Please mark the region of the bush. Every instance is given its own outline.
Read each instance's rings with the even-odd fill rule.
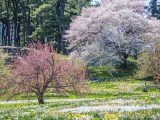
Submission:
[[[9,57],[8,54],[4,53],[3,50],[0,50],[0,82],[4,80],[9,74],[9,70],[6,64],[6,59]]]
[[[154,49],[145,51],[145,52],[141,54],[139,61],[140,61],[139,63],[140,65],[139,76],[143,78],[152,78],[154,79],[156,83],[160,83],[160,42],[159,42],[154,45]]]
[[[10,71],[6,64],[6,58],[7,60],[9,56],[7,55],[9,54],[4,53],[3,50],[0,50],[0,88],[3,88],[4,87],[2,83],[4,83],[4,82],[9,75],[10,75]],[[4,93],[5,91],[1,89],[0,91],[0,95]]]

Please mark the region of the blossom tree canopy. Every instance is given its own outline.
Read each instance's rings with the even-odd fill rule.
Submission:
[[[101,64],[123,64],[126,68],[126,61],[129,55],[133,55],[137,54],[142,48],[144,41],[148,40],[154,34],[158,32],[157,29],[160,23],[155,20],[144,17],[144,0],[104,0],[99,7],[94,7],[84,8],[80,16],[75,18],[70,25],[70,29],[66,33],[65,39],[70,43],[68,48],[73,54],[78,56],[82,59],[88,64],[94,65]]]
[[[1,84],[0,89],[2,85],[6,92],[7,91],[8,95],[14,96],[18,94],[24,94],[29,95],[33,93],[35,93],[37,97],[39,104],[44,104],[44,96],[49,86],[53,92],[62,93],[66,92],[67,91],[73,91],[77,93],[82,91],[86,78],[85,65],[81,62],[75,59],[74,60],[70,59],[63,59],[55,52],[51,51],[51,49],[47,46],[42,46],[38,45],[35,50],[35,46],[30,48],[28,52],[28,53],[15,59],[11,66],[11,71],[12,75],[7,79],[4,81],[0,82]]]

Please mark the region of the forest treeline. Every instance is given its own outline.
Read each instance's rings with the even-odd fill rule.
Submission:
[[[68,29],[71,21],[74,17],[80,14],[82,8],[88,6],[90,6],[92,0],[0,0],[0,23],[2,23],[2,32],[1,39],[2,39],[0,44],[3,46],[19,46],[21,47],[26,46],[31,42],[35,42],[39,41],[44,42],[42,43],[48,42],[53,45],[53,47],[58,51],[56,52],[66,53],[66,43],[64,43],[63,36],[65,32],[66,29]],[[152,16],[159,18],[160,14],[159,13],[160,9],[158,0],[150,0],[149,4],[146,8]]]
[[[1,45],[6,46],[20,46],[22,47],[28,45],[29,42],[39,41],[44,42],[50,42],[56,48],[57,52],[59,52],[66,53],[65,46],[65,42],[64,44],[63,37],[64,31],[68,28],[72,18],[77,15],[79,15],[82,8],[83,7],[90,5],[90,0],[0,0],[0,21],[2,24],[2,41]]]

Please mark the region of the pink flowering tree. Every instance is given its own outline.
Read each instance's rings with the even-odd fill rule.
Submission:
[[[35,93],[37,97],[39,104],[44,104],[44,95],[47,90],[49,86],[55,90],[59,93],[65,90],[65,91],[70,90],[80,91],[81,86],[84,82],[86,79],[85,70],[82,64],[78,64],[78,62],[74,61],[74,62],[71,60],[61,59],[57,53],[52,51],[52,53],[50,48],[49,47],[38,46],[37,49],[35,49],[31,48],[27,54],[21,57],[18,57],[14,62],[12,66],[12,75],[10,79],[6,80],[3,84],[4,87],[5,85],[10,94],[14,96],[15,95],[19,94],[24,93],[28,95],[32,93]]]
[[[69,60],[65,60],[61,62],[61,68],[60,73],[62,74],[58,77],[60,77],[59,80],[62,80],[62,84],[64,84],[65,87],[64,87],[65,92],[67,90],[69,90],[73,91],[77,94],[78,94],[84,90],[85,90],[84,86],[85,88],[86,76],[87,78],[86,73],[86,68],[85,64],[78,60],[75,59],[77,58],[70,58]],[[71,89],[66,89],[67,86],[68,87]]]

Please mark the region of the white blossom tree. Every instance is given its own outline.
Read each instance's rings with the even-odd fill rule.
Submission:
[[[156,30],[155,28],[156,24],[153,23],[157,20],[154,20],[144,17],[144,0],[104,0],[99,7],[94,7],[84,8],[80,16],[76,17],[71,24],[69,29],[66,33],[65,37],[69,44],[69,49],[72,54],[79,56],[88,64],[107,64],[112,63],[110,64],[120,63],[126,69],[126,61],[129,55],[136,54],[141,50],[145,40],[150,38]]]

